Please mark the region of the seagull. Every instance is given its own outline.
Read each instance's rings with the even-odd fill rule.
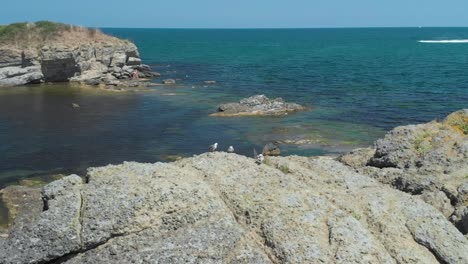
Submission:
[[[255,148],[254,151],[254,158],[256,159],[256,163],[260,165],[261,164],[263,163],[264,159],[264,158],[263,154],[257,154],[257,152]]]
[[[214,144],[209,146],[209,151],[212,152],[216,151],[218,144],[219,143],[214,143]]]
[[[260,165],[261,164],[263,163],[264,159],[264,158],[263,154],[259,154],[256,159],[256,163]]]
[[[80,106],[78,104],[74,103],[72,103],[72,107],[75,108],[79,108]]]
[[[234,147],[233,146],[229,146],[229,148],[227,150],[228,153],[234,153]]]

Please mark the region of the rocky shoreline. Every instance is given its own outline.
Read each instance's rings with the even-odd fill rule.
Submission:
[[[90,169],[83,179],[75,174],[53,182],[41,189],[23,190],[19,187],[8,187],[11,194],[30,193],[20,199],[9,199],[10,207],[17,208],[15,220],[4,237],[0,237],[0,263],[312,263],[468,263],[467,209],[468,193],[465,188],[468,183],[468,108],[452,114],[443,121],[395,128],[371,148],[356,150],[340,157],[267,157],[262,165],[257,165],[254,159],[224,152],[209,153],[168,163],[145,164],[133,162]]]
[[[38,40],[30,43],[26,41],[21,45],[10,43],[0,43],[0,86],[13,86],[42,83],[71,82],[95,86],[111,89],[115,87],[121,87],[125,88],[149,85],[149,79],[160,75],[153,72],[149,66],[142,63],[137,47],[129,41],[116,38],[102,33],[98,31],[69,25],[65,25],[49,22],[57,28],[55,33],[47,38]],[[41,34],[39,23],[28,23],[23,30],[24,34],[33,35]]]
[[[398,127],[389,132],[384,138],[377,141],[374,147],[355,150],[348,154],[342,156],[338,159],[345,164],[353,168],[359,173],[370,177],[399,190],[418,196],[428,203],[432,205],[440,211],[466,235],[468,231],[468,108],[453,113],[441,121],[435,121],[425,124]]]

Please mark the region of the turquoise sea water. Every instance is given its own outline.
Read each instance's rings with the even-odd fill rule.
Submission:
[[[232,144],[240,154],[253,155],[253,149],[275,140],[308,140],[308,145],[282,145],[283,154],[318,155],[342,152],[357,146],[368,145],[395,126],[423,122],[442,117],[453,111],[468,107],[468,43],[420,43],[419,40],[468,39],[468,28],[387,28],[382,29],[193,30],[175,29],[102,29],[107,33],[134,41],[139,48],[143,61],[162,74],[162,78],[176,78],[178,83],[175,87],[154,87],[150,92],[128,93],[112,93],[89,89],[80,89],[60,84],[6,88],[0,90],[0,186],[28,177],[56,173],[82,173],[87,167],[98,166],[130,160],[148,162],[168,159],[168,155],[190,156],[206,151],[208,145],[218,141],[222,150]],[[219,103],[234,101],[255,94],[264,94],[270,97],[279,97],[312,107],[312,111],[281,117],[253,117],[231,118],[209,117]],[[202,83],[206,80],[216,80],[218,84],[206,86]],[[80,104],[81,108],[71,108],[72,103]]]

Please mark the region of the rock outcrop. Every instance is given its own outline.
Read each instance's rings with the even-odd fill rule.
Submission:
[[[463,233],[468,234],[468,226],[464,225],[468,220],[467,208],[468,204],[468,108],[451,114],[441,122],[435,121],[425,124],[404,126],[398,127],[389,132],[384,138],[376,141],[374,147],[356,150],[339,158],[341,162],[356,169],[359,173],[367,175],[400,190],[416,195],[439,210],[452,221]]]
[[[48,185],[43,190],[44,207],[27,225],[15,224],[6,239],[0,239],[0,263],[221,263],[468,263],[468,240],[436,209],[417,197],[395,190],[353,170],[330,157],[268,157],[264,164],[258,166],[252,158],[221,152],[214,152],[169,163],[142,164],[133,162],[90,169],[84,182],[78,176],[69,176]]]
[[[218,106],[218,112],[210,115],[215,116],[274,116],[287,115],[288,113],[307,110],[307,108],[298,104],[285,102],[282,98],[270,99],[264,95],[256,95],[241,100],[237,103],[230,103],[222,104]]]
[[[281,153],[281,151],[278,145],[274,143],[269,143],[265,145],[262,151],[262,154],[265,156],[279,156]]]
[[[127,84],[123,80],[133,79],[135,70],[141,79],[154,77],[149,66],[142,64],[137,47],[131,42],[106,35],[97,31],[92,31],[83,28],[68,26],[72,28],[57,30],[53,38],[32,42],[31,44],[19,45],[0,43],[0,86],[12,86],[45,82],[79,82],[84,84],[95,85],[101,84],[112,86],[124,86]],[[30,23],[28,29],[23,29],[38,33],[32,30],[36,27],[34,23]]]

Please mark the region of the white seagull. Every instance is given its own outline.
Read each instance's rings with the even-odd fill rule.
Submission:
[[[254,158],[256,159],[256,163],[260,165],[261,164],[264,162],[264,155],[262,154],[257,154],[257,152],[255,148],[254,150]]]
[[[227,150],[228,153],[234,153],[234,147],[233,146],[229,146],[229,148]]]
[[[218,143],[214,143],[213,145],[210,145],[208,150],[211,152],[217,151],[216,150],[218,146]]]
[[[264,162],[264,158],[263,154],[259,154],[256,159],[256,163],[258,164],[262,164]]]

